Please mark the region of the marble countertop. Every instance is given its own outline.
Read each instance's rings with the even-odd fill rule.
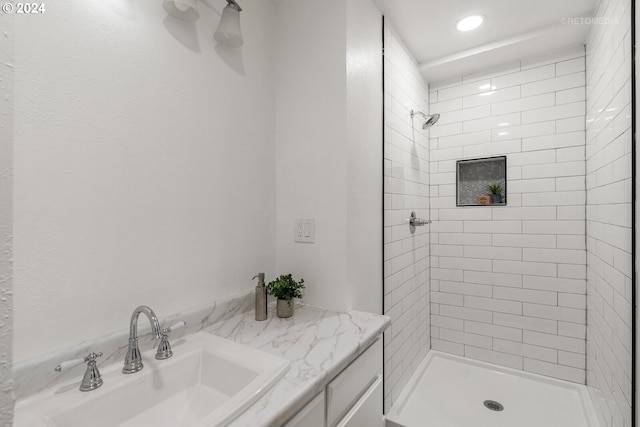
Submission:
[[[208,332],[289,360],[292,364],[284,377],[257,402],[243,414],[231,423],[229,427],[254,426],[280,426],[289,419],[309,401],[325,388],[328,382],[350,363],[378,337],[390,323],[390,319],[386,316],[356,311],[344,313],[302,305],[297,305],[293,318],[281,319],[275,315],[275,307],[270,307],[268,320],[264,321],[255,321],[253,311],[247,312],[205,328],[202,332]]]
[[[250,408],[231,423],[229,427],[281,426],[322,390],[333,378],[371,344],[390,325],[390,319],[386,316],[356,311],[343,313],[296,303],[294,316],[287,319],[279,319],[275,313],[275,302],[270,305],[268,319],[264,321],[254,321],[254,294],[249,291],[188,312],[176,313],[163,319],[161,327],[167,327],[179,320],[186,321],[187,327],[176,332],[172,337],[175,352],[179,352],[178,338],[197,332],[210,333],[289,360],[291,365],[283,378]],[[61,373],[54,372],[53,367],[62,361],[83,357],[92,351],[105,352],[99,363],[101,369],[121,364],[127,349],[128,331],[123,329],[105,336],[89,339],[73,346],[50,352],[15,364],[13,374],[15,388],[17,416],[23,413],[19,410],[32,399],[39,399],[44,395],[77,388],[85,368],[80,366],[66,370]],[[139,324],[140,337],[139,342],[142,351],[154,348],[155,344],[146,322]]]

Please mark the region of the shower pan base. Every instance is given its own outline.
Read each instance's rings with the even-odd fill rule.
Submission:
[[[559,380],[431,350],[426,356],[386,416],[386,427],[596,427],[600,426],[587,389],[584,385]]]

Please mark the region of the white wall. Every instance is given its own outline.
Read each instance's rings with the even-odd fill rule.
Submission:
[[[587,114],[586,154],[587,176],[587,293],[588,297],[587,324],[587,384],[598,409],[602,426],[631,427],[632,315],[632,264],[631,247],[632,243],[631,190],[632,171],[631,148],[632,141],[631,118],[632,113],[631,68],[631,2],[627,0],[602,0],[594,16],[609,19],[608,24],[591,26],[587,41]]]
[[[0,45],[0,112],[0,178],[0,247],[2,248],[0,258],[0,426],[7,427],[11,425],[13,410],[13,393],[11,368],[12,364],[12,335],[13,330],[12,295],[12,269],[11,265],[12,249],[12,199],[13,121],[14,111],[12,103],[14,95],[13,91],[14,75],[13,58],[14,28],[12,15],[4,15],[0,16]]]
[[[429,333],[430,329],[429,294],[429,226],[416,228],[415,233],[411,234],[407,221],[412,210],[421,218],[429,218],[429,174],[428,131],[422,129],[423,120],[419,115],[411,121],[410,110],[417,110],[428,114],[429,102],[427,86],[420,75],[416,63],[389,26],[385,22],[385,65],[384,69],[385,99],[384,168],[384,302],[385,314],[391,317],[392,323],[384,335],[385,343],[385,412],[390,408],[430,348]]]
[[[383,180],[381,174],[383,152],[382,143],[383,138],[382,45],[382,15],[371,0],[347,0],[347,46],[346,50],[347,98],[347,145],[346,149],[347,165],[347,280],[352,289],[351,308],[382,314],[382,245],[383,235],[382,192]]]
[[[329,2],[284,0],[278,3],[276,103],[277,169],[276,207],[277,211],[277,274],[293,273],[295,277],[304,277],[306,282],[305,301],[326,307],[347,308],[350,296],[344,292],[347,273],[346,259],[347,251],[346,243],[347,223],[344,209],[346,198],[346,159],[343,152],[346,142],[346,90],[345,77],[346,17],[344,4],[340,1]],[[294,243],[294,218],[315,218],[315,244]]]
[[[441,113],[440,121],[431,129],[431,191],[432,243],[431,250],[432,348],[523,370],[581,383],[585,381],[586,260],[585,245],[585,149],[584,145],[585,83],[584,47],[580,47],[553,56],[510,64],[490,73],[464,76],[460,81],[430,86],[431,113]],[[456,207],[456,160],[507,156],[507,206]]]
[[[342,310],[353,308],[381,313],[381,270],[375,265],[380,265],[381,233],[380,182],[382,123],[380,14],[370,1],[284,0],[278,3],[277,72],[276,86],[277,182],[276,200],[277,218],[277,274],[292,272],[295,277],[304,277],[307,286],[304,301],[310,304]],[[315,218],[315,243],[294,243],[294,222],[295,218]]]
[[[161,316],[209,303],[219,298],[252,288],[251,277],[259,271],[275,274],[275,65],[275,6],[270,2],[257,1],[244,3],[241,19],[246,45],[235,51],[216,48],[212,37],[225,1],[199,2],[201,18],[194,26],[168,17],[159,2],[115,2],[71,0],[47,5],[47,13],[15,21],[15,43],[14,258],[15,360],[31,357],[99,335],[127,328],[131,312],[139,304],[148,304]]]

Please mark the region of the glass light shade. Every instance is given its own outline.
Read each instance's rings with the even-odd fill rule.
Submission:
[[[194,22],[199,19],[200,15],[196,8],[195,0],[166,0],[163,2],[163,6],[166,12],[172,16],[178,19],[189,22]]]
[[[218,27],[214,34],[214,39],[220,43],[234,48],[242,46],[244,42],[241,32],[239,16],[239,11],[233,4],[228,4],[223,10],[220,22]]]

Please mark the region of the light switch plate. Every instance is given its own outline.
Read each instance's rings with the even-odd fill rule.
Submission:
[[[315,239],[315,220],[311,218],[295,218],[294,239],[295,242],[306,243],[314,243]]]

